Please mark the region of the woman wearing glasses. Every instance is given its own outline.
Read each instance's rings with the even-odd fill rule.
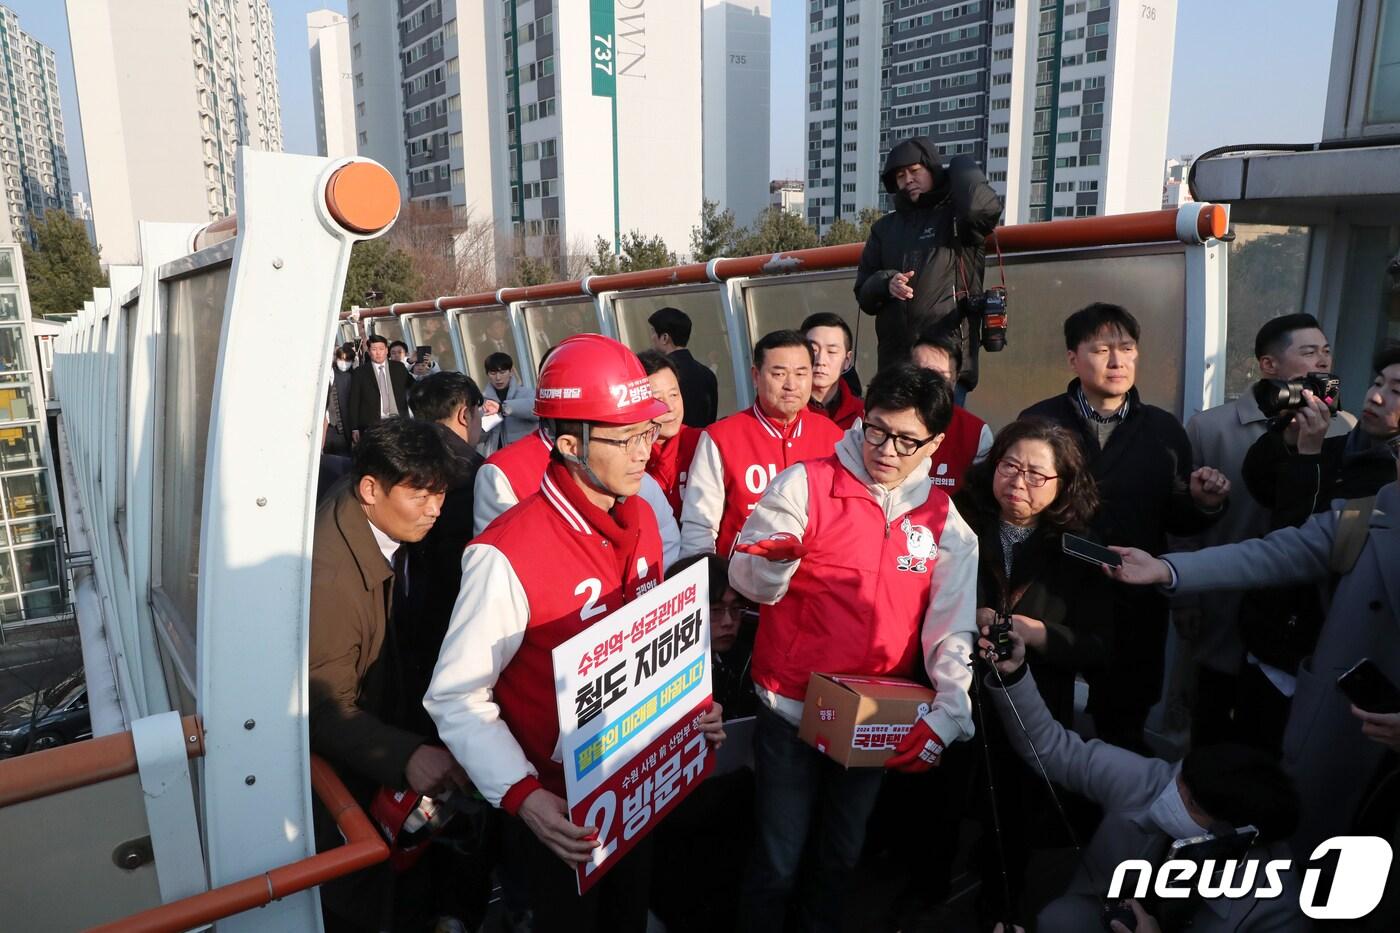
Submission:
[[[1112,638],[1111,592],[1098,568],[1064,554],[1061,539],[1065,531],[1082,535],[1098,506],[1098,493],[1077,440],[1067,429],[1048,421],[1029,419],[1014,422],[997,433],[986,460],[974,467],[955,502],[979,537],[978,622],[985,648],[992,624],[1009,615],[1013,629],[1024,642],[1038,689],[1055,720],[1072,729],[1076,675],[1104,666]],[[989,743],[1001,825],[1001,839],[1011,892],[1025,891],[1025,868],[1032,849],[1066,844],[1038,776],[1020,764],[997,717],[992,714],[985,719],[986,733],[975,740]],[[993,848],[983,845],[976,856],[986,877],[999,877],[1002,863]],[[981,908],[985,914],[1002,913],[998,885],[990,885]],[[1070,813],[1080,815],[1082,805],[1071,804]],[[984,758],[978,751],[973,760],[979,769]],[[987,813],[986,800],[974,809]],[[973,786],[988,786],[984,777]]]
[[[1035,667],[1037,684],[1056,720],[1072,726],[1075,674],[1097,669],[1105,662],[1112,627],[1110,590],[1095,567],[1064,554],[1060,537],[1066,532],[1082,534],[1099,505],[1097,490],[1077,440],[1066,429],[1045,420],[1021,420],[1000,430],[985,461],[972,469],[967,490],[955,501],[979,538],[978,626],[985,637],[998,616],[1009,616],[1014,629],[1026,643],[1029,660]]]

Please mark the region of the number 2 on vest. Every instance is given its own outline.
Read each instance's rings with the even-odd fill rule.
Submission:
[[[608,611],[606,606],[596,605],[603,589],[601,582],[598,578],[588,578],[579,583],[574,591],[574,595],[581,595],[588,594],[584,604],[580,611],[580,620],[586,621],[596,616],[604,614]]]

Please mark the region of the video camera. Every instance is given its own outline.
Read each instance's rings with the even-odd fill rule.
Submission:
[[[999,352],[1005,348],[1007,340],[1007,292],[1004,286],[988,287],[982,294],[969,298],[969,312],[981,319],[981,347],[988,352]]]
[[[1253,386],[1254,397],[1262,414],[1272,422],[1279,424],[1286,423],[1291,415],[1304,405],[1302,391],[1307,390],[1326,403],[1330,413],[1334,416],[1340,409],[1340,377],[1331,372],[1314,372],[1292,380],[1262,379]]]

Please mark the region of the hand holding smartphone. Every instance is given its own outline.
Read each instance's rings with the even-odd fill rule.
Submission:
[[[1076,535],[1065,533],[1062,537],[1062,548],[1064,553],[1097,566],[1107,565],[1116,568],[1122,566],[1122,556],[1108,548]]]
[[[1364,658],[1337,679],[1337,686],[1356,707],[1367,712],[1384,714],[1400,712],[1400,689],[1368,658]]]

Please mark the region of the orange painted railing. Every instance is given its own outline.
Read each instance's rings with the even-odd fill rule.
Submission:
[[[342,846],[215,889],[92,928],[103,933],[176,933],[250,910],[383,861],[388,855],[388,846],[328,763],[313,754],[310,763],[312,790],[334,819],[346,842]],[[139,768],[131,732],[126,732],[0,761],[0,808],[137,773]],[[204,754],[203,730],[199,718],[190,716],[181,719],[188,757],[197,759]]]
[[[740,277],[851,268],[858,265],[864,244],[857,243],[738,258],[727,258],[635,272],[593,276],[553,283],[359,309],[360,319],[490,306],[513,302],[585,297],[602,292],[718,282]],[[1026,224],[999,228],[988,242],[988,249],[998,248],[1005,253],[1142,244],[1178,240],[1178,209],[1164,210]],[[1221,237],[1226,233],[1227,213],[1222,205],[1192,205],[1192,209],[1199,207],[1195,231],[1201,240]]]

